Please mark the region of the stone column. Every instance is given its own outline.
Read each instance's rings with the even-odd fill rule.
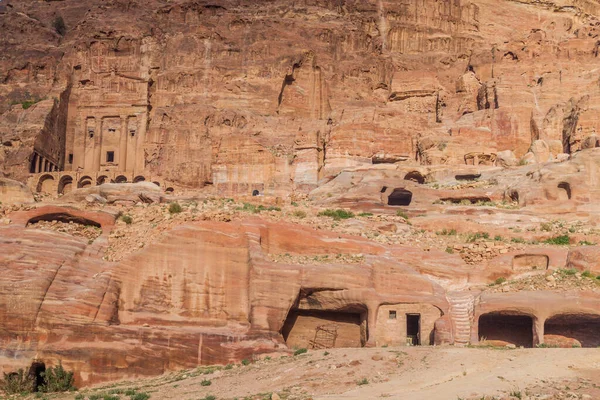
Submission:
[[[42,172],[43,165],[44,159],[42,156],[39,156],[38,159],[38,165],[36,171],[38,173]]]
[[[126,171],[127,163],[127,149],[128,133],[128,129],[127,116],[121,116],[121,133],[120,137],[119,158],[119,171]]]
[[[103,130],[103,123],[104,123],[102,118],[96,118],[96,124],[93,141],[94,151],[94,158],[93,167],[94,171],[99,171],[101,163],[102,138]],[[100,129],[97,129],[98,125],[100,126]],[[98,124],[98,119],[100,121]]]
[[[537,317],[536,316],[533,320],[533,328],[532,326],[533,332],[533,346],[535,347],[540,344],[544,344],[544,332],[545,318]]]

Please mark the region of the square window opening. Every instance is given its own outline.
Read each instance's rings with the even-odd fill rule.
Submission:
[[[395,310],[391,310],[393,311],[389,311],[389,319],[397,319],[397,314]]]
[[[114,162],[114,151],[108,151],[106,154],[106,160],[109,164],[110,163]]]
[[[73,163],[73,156],[74,158],[73,154],[69,154],[68,157],[68,163],[71,164]]]

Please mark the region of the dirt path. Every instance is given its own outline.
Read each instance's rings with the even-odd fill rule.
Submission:
[[[222,399],[257,399],[268,400],[276,392],[281,399],[374,399],[383,398],[421,400],[481,399],[485,395],[487,400],[515,398],[508,395],[513,392],[523,399],[600,399],[600,387],[594,383],[600,373],[600,349],[486,349],[443,347],[424,347],[404,348],[344,349],[312,351],[302,355],[256,361],[246,366],[239,365],[217,369],[206,367],[170,374],[155,378],[120,383],[82,391],[86,399],[92,394],[118,393],[134,387],[156,399],[196,400],[209,398]],[[59,399],[73,399],[75,394],[52,397]],[[121,393],[120,399],[130,399]]]

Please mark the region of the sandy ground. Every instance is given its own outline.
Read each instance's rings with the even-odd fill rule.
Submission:
[[[377,399],[382,398],[420,400],[565,399],[600,399],[600,385],[596,385],[600,376],[600,349],[507,349],[436,347],[342,349],[311,351],[302,355],[256,361],[246,366],[238,365],[226,369],[205,367],[152,378],[114,384],[80,391],[86,399],[92,394],[102,394],[124,392],[126,388],[137,388],[137,392],[148,393],[152,399],[212,399],[269,399],[273,398],[290,399]],[[57,399],[74,399],[76,394],[50,396]],[[130,396],[116,394],[120,399],[129,399]]]

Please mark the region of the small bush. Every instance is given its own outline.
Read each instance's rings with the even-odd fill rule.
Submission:
[[[543,223],[540,225],[540,229],[543,231],[549,232],[552,231],[552,224],[550,223]]]
[[[168,208],[170,214],[175,214],[180,213],[182,212],[182,208],[180,204],[176,202],[172,202],[169,206],[169,210]]]
[[[545,240],[544,243],[554,245],[569,245],[570,243],[570,239],[568,235],[563,235]]]
[[[307,353],[308,350],[305,348],[301,348],[299,349],[294,352],[294,356],[296,356],[302,354]]]
[[[581,274],[582,277],[589,278],[594,278],[595,276],[590,272],[592,271],[587,270],[585,271]]]
[[[494,238],[495,241],[501,241],[503,240],[501,236],[500,235],[496,235]]]
[[[202,399],[200,400],[216,400],[216,397],[213,395],[208,395]]]
[[[401,210],[397,210],[396,215],[406,220],[410,219],[409,218],[407,214],[403,211]]]
[[[489,234],[484,232],[484,233],[477,232],[479,233],[469,234],[467,237],[466,242],[472,243],[480,239],[489,239]]]
[[[494,282],[497,285],[499,285],[505,282],[506,282],[506,278],[502,277],[497,278]]]
[[[525,243],[525,240],[523,238],[517,237],[516,238],[512,238],[511,241],[511,242],[516,243]]]
[[[213,383],[209,380],[205,379],[201,381],[200,385],[203,386],[209,386]]]
[[[568,276],[572,276],[577,274],[577,270],[575,269],[560,269],[558,272],[564,275]]]
[[[229,370],[233,368],[233,365],[231,364],[227,364],[224,368],[225,370]]]
[[[148,394],[144,392],[139,392],[141,393],[137,393],[132,396],[131,395],[131,400],[146,400],[150,399],[151,396]]]
[[[327,209],[327,210],[319,212],[317,216],[325,216],[330,217],[337,221],[337,220],[348,219],[352,218],[355,216],[352,212],[341,209],[333,210],[331,209]]]
[[[241,362],[242,365],[246,366],[250,364],[250,361],[247,359],[243,359]]]
[[[34,387],[34,378],[27,373],[23,369],[19,369],[17,372],[11,373],[4,373],[4,380],[2,383],[1,388],[8,394],[12,394],[29,393],[33,391]]]
[[[327,351],[326,351],[322,354],[325,356],[329,355],[330,353]]]
[[[590,242],[586,240],[582,240],[584,241],[580,241],[579,244],[581,246],[595,246],[596,244],[597,243]]]
[[[360,217],[368,217],[373,216],[373,214],[368,212],[364,212],[357,215]]]
[[[132,223],[133,221],[132,217],[128,215],[122,215],[120,219],[128,225]]]
[[[357,384],[357,385],[362,386],[360,385],[365,385],[369,384],[369,382],[367,378],[363,378],[363,379],[358,381]]]
[[[453,236],[457,235],[457,231],[454,229],[448,230],[445,228],[440,232],[438,232],[438,235],[442,235]]]
[[[72,391],[76,389],[73,385],[73,377],[74,373],[66,371],[63,367],[61,362],[58,366],[54,367],[47,368],[45,372],[42,373],[43,380],[44,382],[42,386],[41,391],[46,392],[59,392]]]
[[[58,16],[54,19],[52,24],[55,30],[59,35],[63,36],[65,35],[67,30],[66,25],[62,16]]]
[[[451,247],[447,247],[445,251],[447,252],[445,253],[451,254],[455,253],[454,252],[453,248]]]
[[[305,218],[307,215],[305,211],[299,210],[295,210],[292,215],[298,218]]]

